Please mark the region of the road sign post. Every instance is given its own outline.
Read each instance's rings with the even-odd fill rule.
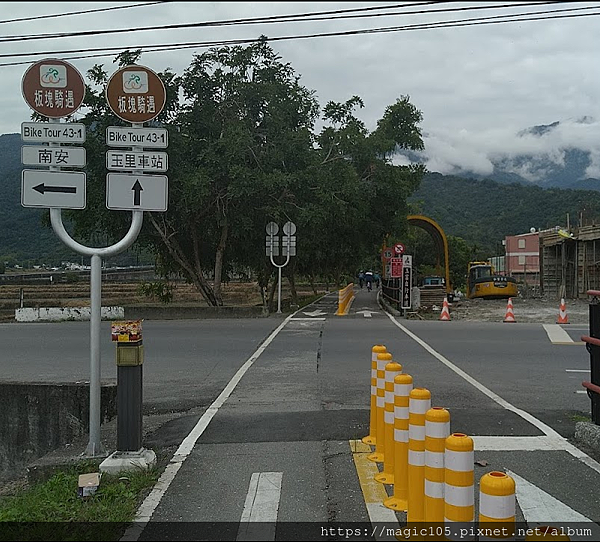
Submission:
[[[122,208],[133,210],[130,229],[120,241],[108,247],[98,248],[84,246],[71,238],[64,226],[61,214],[62,208],[85,209],[85,173],[61,171],[61,166],[85,166],[85,153],[82,149],[60,147],[61,143],[82,143],[86,140],[84,124],[61,123],[60,119],[73,114],[83,103],[85,88],[83,77],[72,65],[58,59],[47,59],[35,63],[25,73],[22,82],[23,98],[33,110],[49,119],[48,123],[22,123],[22,138],[24,142],[47,143],[47,147],[35,147],[21,150],[24,165],[47,165],[49,170],[24,170],[22,178],[22,206],[49,207],[52,228],[62,242],[75,252],[91,257],[90,292],[90,393],[89,440],[85,453],[89,458],[106,455],[100,439],[101,409],[101,366],[100,343],[101,307],[101,276],[102,258],[118,254],[131,246],[139,234],[143,220],[142,196],[134,190],[131,206]],[[144,131],[141,123],[154,118],[162,111],[165,101],[164,86],[156,74],[144,67],[134,66],[118,70],[110,81],[117,75],[116,83],[110,89],[118,94],[117,116],[134,115],[130,120],[135,125],[124,135],[115,135],[115,139],[147,137],[153,147],[166,147],[166,129]],[[144,151],[143,147],[133,146],[134,160],[139,159],[136,153]],[[133,458],[138,466],[147,455],[142,458]],[[133,168],[134,173],[141,174],[138,168]]]
[[[278,268],[278,308],[277,313],[282,313],[281,306],[281,298],[282,268],[286,266],[289,262],[291,256],[296,256],[296,236],[295,238],[296,227],[294,223],[287,221],[283,227],[283,241],[281,255],[287,256],[284,264],[276,264],[273,258],[275,256],[279,256],[279,237],[277,234],[279,230],[279,226],[274,222],[270,222],[266,227],[266,254],[269,255],[272,265]]]
[[[145,128],[143,124],[156,118],[164,107],[166,96],[165,87],[157,74],[144,66],[130,65],[116,71],[109,79],[106,90],[106,99],[113,113],[123,120],[130,122],[132,127],[108,127],[106,131],[106,143],[112,147],[131,147],[127,152],[109,150],[106,155],[107,169],[126,172],[122,173],[108,173],[106,179],[106,208],[114,210],[131,210],[134,216],[138,214],[143,215],[143,210],[165,212],[168,205],[168,178],[163,175],[145,175],[144,170],[157,171],[166,171],[166,153],[158,153],[158,160],[152,162],[145,147],[166,148],[168,144],[168,131],[163,128]],[[136,397],[129,399],[128,407],[118,411],[118,417],[128,420],[118,420],[119,426],[118,450],[101,463],[100,471],[112,473],[139,468],[143,466],[149,467],[157,462],[153,451],[142,448],[136,450],[130,449],[141,444],[142,378],[141,354],[136,363],[120,363],[118,369],[118,386],[129,389]],[[123,438],[127,431],[126,425],[132,425],[130,430],[140,437],[133,439]],[[127,416],[132,409],[136,412],[136,416]],[[122,159],[117,158],[122,153]]]

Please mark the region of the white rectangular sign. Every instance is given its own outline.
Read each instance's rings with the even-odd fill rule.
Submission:
[[[36,142],[43,143],[47,142],[66,143],[81,143],[85,142],[86,129],[84,124],[78,123],[43,123],[25,122],[21,124],[21,131],[22,141],[27,142]]]
[[[158,151],[151,151],[139,152],[123,150],[124,151],[111,151],[106,152],[106,169],[117,171],[137,170],[155,172],[166,172],[168,168],[168,157],[167,153]]]
[[[36,170],[22,170],[22,179],[21,204],[25,207],[33,207],[79,209],[84,209],[86,205],[86,174],[82,172],[76,172]]]
[[[107,177],[106,196],[106,205],[108,209],[119,210],[140,210],[165,212],[168,206],[168,177],[163,175],[144,175],[109,173]]]
[[[113,147],[130,147],[134,146],[154,148],[166,148],[168,145],[168,131],[164,128],[146,128],[124,127],[113,127],[106,128],[106,145]]]
[[[57,147],[25,145],[21,149],[22,164],[29,166],[47,166],[70,167],[82,167],[86,165],[86,153],[85,148],[68,146]]]

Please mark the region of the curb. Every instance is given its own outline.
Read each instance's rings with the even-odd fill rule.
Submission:
[[[591,422],[576,422],[575,429],[575,439],[586,446],[597,451],[600,451],[600,425],[597,425]]]

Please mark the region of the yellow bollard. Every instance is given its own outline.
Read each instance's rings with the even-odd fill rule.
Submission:
[[[424,521],[424,491],[425,439],[425,414],[431,407],[431,392],[425,388],[413,388],[409,395],[409,434],[408,457],[408,510],[407,519],[408,523]]]
[[[446,439],[450,434],[450,412],[443,407],[433,407],[427,411],[425,418],[425,457],[424,480],[424,521],[431,523],[444,523],[444,466],[445,444]]]
[[[394,412],[395,419],[394,432],[394,491],[393,496],[383,501],[384,506],[396,511],[407,511],[408,507],[408,454],[409,432],[409,399],[410,393],[413,388],[413,381],[412,376],[405,374],[400,374],[394,377],[395,394],[394,403],[395,401]]]
[[[369,445],[376,445],[376,439],[377,424],[376,411],[377,385],[377,355],[380,353],[385,353],[387,350],[384,345],[374,345],[372,348],[371,363],[371,386],[370,409],[370,416],[369,435],[362,438],[362,443]]]
[[[457,533],[460,528],[470,529],[474,520],[474,447],[472,438],[462,433],[454,433],[446,438],[444,464],[445,462],[444,508],[445,522],[454,523],[453,528]]]
[[[533,529],[531,533],[528,532],[525,537],[525,541],[569,541],[570,537],[566,534],[559,528],[551,526],[538,526]]]
[[[384,425],[385,391],[385,366],[392,361],[392,355],[388,352],[377,354],[377,387],[376,410],[376,432],[377,436],[375,452],[367,456],[367,459],[376,462],[384,462],[384,442],[385,438]]]
[[[395,388],[394,379],[396,375],[401,373],[403,367],[396,362],[392,361],[385,366],[385,386],[384,409],[384,466],[383,471],[375,475],[374,479],[380,483],[389,484],[394,484],[394,457],[395,453],[394,438],[394,413],[395,401],[394,396]]]
[[[515,483],[513,478],[503,472],[493,471],[482,476],[480,480],[479,529],[486,529],[486,523],[490,523],[489,532],[481,532],[478,540],[502,540],[515,539],[515,516],[516,512],[515,493]]]

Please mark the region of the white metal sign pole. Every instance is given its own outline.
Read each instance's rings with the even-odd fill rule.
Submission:
[[[286,262],[280,265],[276,264],[273,257],[275,243],[277,243],[277,249],[279,249],[279,237],[276,235],[280,227],[276,223],[272,222],[267,225],[266,231],[269,236],[267,244],[268,251],[271,263],[278,268],[278,308],[277,313],[282,313],[281,307],[282,273],[282,268],[286,266],[289,262],[292,254],[292,237],[296,230],[295,224],[289,222],[286,223],[283,228],[287,239]],[[295,256],[295,240],[294,242],[293,248]],[[277,250],[277,256],[280,252]]]
[[[100,248],[87,247],[72,239],[66,230],[63,223],[60,208],[50,208],[50,217],[53,230],[62,242],[75,252],[87,256],[91,256],[90,291],[90,391],[89,440],[85,455],[91,457],[101,456],[104,452],[100,436],[101,414],[101,359],[100,342],[101,320],[101,278],[102,256],[111,256],[119,253],[131,246],[136,239],[141,229],[143,220],[143,211],[132,211],[132,220],[129,231],[121,241],[108,247]],[[49,122],[61,122],[51,118]]]
[[[101,399],[101,386],[100,382],[101,366],[100,343],[101,304],[101,276],[102,256],[107,257],[120,253],[130,247],[136,239],[141,229],[143,220],[143,211],[132,211],[132,220],[129,231],[118,243],[105,248],[93,248],[82,245],[70,237],[63,225],[60,208],[50,208],[50,216],[52,227],[59,239],[71,249],[80,254],[91,257],[90,293],[90,419],[89,442],[85,452],[87,456],[94,457],[103,453],[100,437],[101,413],[100,409]]]

